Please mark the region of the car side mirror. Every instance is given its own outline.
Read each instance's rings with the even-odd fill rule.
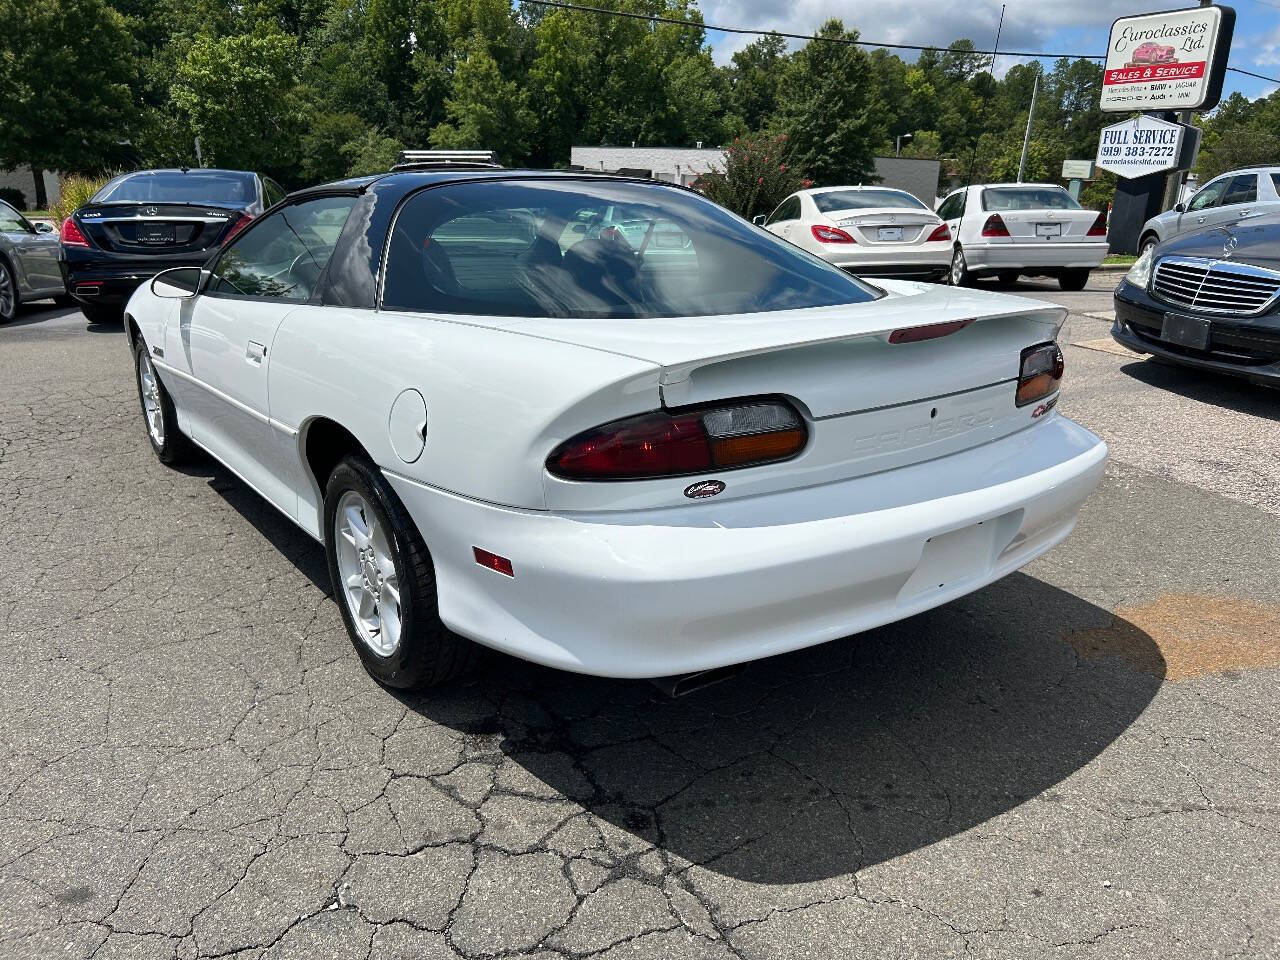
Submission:
[[[1184,213],[1186,210],[1186,204],[1179,202],[1174,206],[1174,211],[1180,213]]]
[[[52,225],[46,222],[39,222],[34,225],[37,233],[44,234],[50,234],[54,232],[54,229]]]
[[[202,277],[201,267],[177,267],[161,272],[151,280],[150,290],[155,296],[163,298],[185,299],[194,296],[200,288]]]
[[[758,226],[764,226],[766,221],[766,215],[761,214],[759,215],[755,215],[752,219],[752,223]]]

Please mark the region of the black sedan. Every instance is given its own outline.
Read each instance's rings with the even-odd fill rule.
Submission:
[[[91,322],[119,322],[123,306],[139,284],[163,270],[178,266],[200,265],[228,239],[284,196],[284,190],[270,179],[253,172],[199,168],[136,171],[112,179],[61,224],[59,261],[66,288]]]
[[[1171,362],[1241,377],[1257,383],[1280,387],[1280,215],[1272,215],[1178,236],[1143,253],[1113,295],[1116,317],[1112,337],[1126,348]]]

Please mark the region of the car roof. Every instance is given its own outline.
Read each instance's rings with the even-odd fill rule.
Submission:
[[[256,171],[218,168],[190,167],[188,168],[151,168],[132,171],[120,174],[117,178],[141,175],[156,174],[201,174],[205,173],[228,174],[237,174],[251,176],[257,176]]]
[[[335,193],[360,193],[376,185],[378,189],[407,193],[422,187],[452,182],[532,179],[610,181],[647,184],[658,187],[689,191],[690,188],[677,184],[645,178],[578,170],[554,170],[493,167],[495,168],[443,168],[424,170],[404,170],[347,179],[305,188],[289,194],[290,199]]]

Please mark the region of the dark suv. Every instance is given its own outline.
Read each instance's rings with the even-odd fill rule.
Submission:
[[[202,265],[213,252],[267,208],[284,197],[284,190],[270,179],[253,172],[199,168],[136,171],[116,177],[101,188],[89,202],[72,213],[61,225],[59,261],[66,288],[91,322],[120,322],[123,306],[138,285],[163,270],[177,266]]]

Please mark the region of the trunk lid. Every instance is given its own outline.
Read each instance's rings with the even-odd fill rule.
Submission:
[[[922,242],[941,222],[937,216],[923,209],[915,210],[907,208],[885,208],[865,210],[838,210],[824,214],[834,225],[852,233],[858,244],[877,245],[896,245]]]
[[[89,204],[77,211],[76,218],[92,243],[102,249],[116,253],[169,255],[191,253],[216,248],[243,214],[235,209],[180,203],[128,203]]]
[[[1064,242],[1086,242],[1089,238],[1085,235],[1099,217],[1097,211],[1045,208],[1025,210],[996,210],[983,213],[984,221],[994,213],[1001,217],[1010,235],[1009,240],[1014,243],[1049,243],[1060,240]],[[985,243],[995,238],[984,238]],[[1105,239],[1098,237],[1099,243]]]
[[[783,396],[803,415],[810,436],[805,451],[791,461],[716,474],[727,485],[724,497],[744,496],[836,481],[945,456],[1007,435],[1035,423],[1032,407],[1017,408],[1014,399],[1022,349],[1054,339],[1066,314],[1064,309],[1025,299],[929,285],[885,282],[886,298],[864,304],[760,315],[625,321],[539,321],[521,330],[659,363],[662,405],[678,407],[750,397]],[[690,477],[591,484],[547,477],[547,498],[550,509],[618,509],[688,503],[683,494]],[[914,342],[889,342],[894,331],[969,320],[962,329],[942,337]]]

